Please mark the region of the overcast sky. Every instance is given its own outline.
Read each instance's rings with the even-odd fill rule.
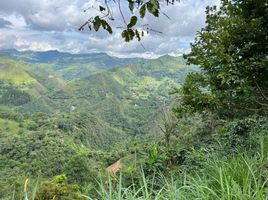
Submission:
[[[208,5],[213,5],[217,4],[219,0],[181,0],[181,2],[171,6],[164,5],[161,10],[169,16],[169,19],[163,15],[156,19],[148,14],[140,24],[149,24],[151,29],[152,28],[164,33],[162,34],[151,32],[142,39],[142,43],[145,49],[136,41],[125,43],[121,37],[122,28],[114,28],[114,32],[111,36],[106,31],[95,32],[87,30],[79,33],[78,29],[84,21],[96,13],[95,9],[90,9],[86,12],[82,12],[91,6],[96,7],[101,4],[102,0],[5,0],[0,0],[0,49],[7,49],[14,48],[18,50],[37,50],[41,51],[50,50],[56,50],[77,53],[106,52],[111,55],[125,57],[136,56],[151,57],[166,54],[177,55],[189,51],[189,44],[194,38],[196,31],[201,29],[204,25],[205,21],[205,7]],[[112,3],[113,13],[115,20],[114,27],[123,26],[122,21],[116,4]],[[130,14],[126,6],[123,6],[124,11],[127,19]]]

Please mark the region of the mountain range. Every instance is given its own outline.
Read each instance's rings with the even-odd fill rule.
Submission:
[[[157,138],[161,133],[159,126],[161,122],[161,110],[168,108],[177,100],[175,95],[171,95],[184,81],[188,73],[198,70],[197,66],[187,66],[182,57],[163,56],[157,59],[125,58],[125,59],[113,57],[103,53],[87,54],[73,54],[54,51],[42,52],[7,50],[0,50],[0,164],[1,177],[13,177],[14,173],[35,177],[37,172],[42,172],[42,176],[49,177],[59,174],[64,171],[64,167],[72,157],[80,153],[87,153],[88,159],[99,165],[107,165],[106,161],[120,157],[120,149],[127,149],[134,145],[136,139],[141,140],[153,136]],[[47,165],[52,166],[48,171]],[[29,168],[28,163],[32,163]]]

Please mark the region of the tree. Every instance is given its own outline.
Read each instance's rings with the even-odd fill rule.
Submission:
[[[85,200],[86,198],[79,194],[78,186],[76,185],[72,185],[67,183],[67,178],[65,174],[62,174],[55,177],[54,180],[50,181],[43,182],[39,187],[36,193],[36,197],[33,199],[40,200],[49,200],[53,199],[55,200],[68,199]]]
[[[113,28],[110,24],[110,22],[115,20],[112,9],[110,3],[116,3],[117,7],[122,19],[124,24],[122,25],[123,30],[121,34],[125,41],[128,42],[136,38],[139,42],[144,35],[146,31],[147,32],[151,31],[160,32],[151,28],[150,28],[148,24],[143,25],[138,28],[136,26],[139,20],[143,19],[147,12],[154,16],[158,18],[161,13],[167,17],[169,16],[162,12],[160,4],[161,0],[127,0],[129,10],[132,16],[130,18],[129,23],[125,16],[125,11],[123,11],[122,4],[121,0],[105,0],[101,1],[99,7],[91,7],[83,11],[94,9],[100,13],[95,16],[90,16],[88,20],[78,29],[82,32],[87,26],[90,30],[95,29],[93,30],[98,31],[101,27],[109,33],[112,34],[113,32]],[[161,2],[166,2],[167,5],[172,4],[180,0],[164,0]]]
[[[12,88],[4,92],[0,98],[0,104],[9,104],[13,105],[18,106],[25,104],[31,101],[31,98],[29,94],[25,92],[14,88],[13,90]]]
[[[96,179],[97,175],[93,168],[89,159],[87,159],[86,155],[82,154],[77,154],[70,159],[65,166],[65,171],[68,178],[68,182],[72,183],[73,184],[80,184],[82,185],[86,183],[88,184],[90,183],[94,183]]]
[[[268,4],[267,0],[222,0],[220,8],[212,7],[207,7],[206,13],[207,17],[205,28],[198,32],[195,41],[191,45],[191,52],[185,56],[189,63],[199,65],[202,71],[199,73],[193,73],[188,76],[185,83],[180,91],[182,95],[182,103],[180,110],[184,107],[192,111],[200,111],[207,109],[217,111],[238,109],[251,112],[262,112],[268,109]]]
[[[172,136],[176,136],[176,135],[178,131],[178,120],[174,114],[168,109],[164,108],[161,112],[162,121],[162,125],[159,125],[159,127],[164,136],[165,141],[167,146],[169,147],[170,145],[171,140]]]

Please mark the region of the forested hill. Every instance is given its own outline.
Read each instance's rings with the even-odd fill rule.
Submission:
[[[42,52],[20,52],[12,50],[0,51],[0,143],[1,177],[11,177],[2,183],[26,176],[35,177],[39,172],[45,177],[51,177],[63,173],[69,162],[77,155],[83,153],[88,156],[86,160],[93,163],[91,167],[104,167],[121,156],[120,152],[124,149],[132,147],[134,137],[144,138],[154,134],[155,139],[161,135],[158,123],[161,119],[161,110],[169,107],[177,96],[171,95],[183,82],[189,72],[199,70],[194,66],[186,66],[185,62],[182,57],[163,56],[157,59],[147,60],[138,58],[122,59],[109,56],[105,54],[89,54],[85,55],[62,53],[56,51]],[[16,174],[22,174],[18,178]],[[32,163],[29,167],[27,163]],[[48,171],[47,166],[51,166]]]
[[[10,56],[16,58],[16,60],[23,61],[29,63],[34,64],[36,68],[43,69],[48,72],[60,76],[66,80],[70,80],[79,79],[86,76],[97,73],[102,72],[109,69],[118,68],[132,62],[137,62],[142,61],[145,59],[137,58],[119,58],[110,56],[104,53],[78,54],[74,54],[62,52],[55,50],[41,52],[33,51],[18,51],[14,49],[8,49],[6,50],[0,50],[0,55]]]
[[[194,199],[211,200],[267,200],[268,194],[268,39],[268,0],[220,0],[216,5],[207,6],[205,24],[198,32],[190,45],[190,51],[182,57],[163,56],[156,59],[128,58],[117,58],[103,53],[81,54],[73,54],[55,51],[36,52],[32,51],[0,50],[0,200],[63,200],[67,199],[80,200],[132,200],[137,199],[152,200],[190,200]],[[126,27],[120,36],[127,42],[134,40],[140,41],[142,36],[146,36],[146,43],[155,35],[159,44],[155,53],[169,50],[176,53],[178,47],[187,47],[186,43],[191,36],[188,28],[199,27],[202,19],[196,21],[196,13],[190,10],[181,24],[188,31],[176,32],[175,28],[180,25],[180,18],[166,26],[157,26],[169,32],[168,40],[160,39],[159,32],[151,29],[146,23],[143,27],[149,34],[138,28],[142,19],[146,22],[153,16],[167,15],[162,10],[163,4],[157,0],[139,1],[126,1],[121,10],[120,0],[100,2],[99,11],[106,16],[96,15],[85,22],[80,31],[86,26],[94,32],[103,30],[115,35],[112,40],[118,43],[117,33],[112,33],[115,20],[112,16],[114,8],[108,3],[115,3]],[[19,7],[11,2],[3,5],[7,10],[0,20],[0,28],[5,31],[0,40],[6,40],[0,47],[13,44],[18,47],[35,45],[35,38],[42,43],[37,47],[41,48],[46,43],[38,32],[52,36],[51,46],[59,45],[57,37],[53,36],[63,29],[51,31],[33,26],[43,12],[51,14],[46,3],[41,3],[45,8],[35,13],[36,20],[27,18],[25,12],[15,12],[19,15],[14,17],[13,9]],[[210,1],[201,1],[195,5],[199,12]],[[189,1],[182,7],[182,11],[192,8],[193,2]],[[126,10],[130,11],[132,16],[125,21],[124,16]],[[26,35],[32,29],[33,38],[28,41]],[[172,4],[176,2],[172,0],[165,3]],[[53,27],[48,19],[48,27]],[[121,47],[117,51],[125,51]],[[60,16],[64,16],[59,9]]]

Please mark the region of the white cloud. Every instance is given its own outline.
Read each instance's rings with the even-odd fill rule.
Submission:
[[[12,25],[12,27],[10,28],[17,29],[21,29],[27,27],[27,25],[23,16],[19,14],[13,14],[15,13],[8,15],[2,15],[3,18],[5,18],[5,20],[9,21]]]
[[[82,12],[93,5],[97,5],[96,1],[90,0],[75,0],[71,1],[67,0],[14,0],[0,1],[0,18],[11,23],[7,26],[0,26],[0,48],[15,48],[21,50],[44,50],[55,49],[77,53],[80,52],[105,52],[119,56],[146,56],[144,57],[167,54],[181,54],[189,50],[189,44],[193,39],[196,31],[200,29],[204,25],[205,19],[205,8],[208,4],[212,5],[217,4],[219,0],[183,0],[179,3],[173,6],[163,6],[161,10],[169,16],[169,19],[163,15],[159,18],[155,18],[147,14],[143,22],[145,24],[149,23],[150,28],[163,32],[163,35],[153,31],[149,31],[149,35],[145,36],[142,41],[145,50],[140,43],[136,41],[125,43],[121,37],[121,29],[114,28],[114,34],[110,35],[106,31],[101,31],[97,33],[88,31],[82,33],[77,31],[78,27],[91,15],[94,15],[94,9],[90,9],[86,12]],[[115,4],[112,5],[115,19],[114,26],[121,26],[123,22]],[[125,3],[122,9],[127,10],[127,6]],[[130,16],[128,11],[125,18]]]
[[[6,34],[0,33],[0,49],[13,49],[13,48],[21,50],[30,50],[28,49],[35,51],[43,51],[55,49],[54,47],[53,47],[48,43],[44,41],[32,41],[21,37],[11,33],[12,34]]]
[[[8,28],[13,24],[11,22],[5,19],[1,18],[0,19],[0,28]]]

